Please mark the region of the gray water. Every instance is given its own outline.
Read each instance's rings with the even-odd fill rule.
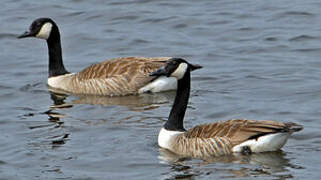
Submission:
[[[77,0],[56,1],[20,0],[2,0],[0,10],[0,168],[0,179],[220,179],[320,179],[321,157],[321,124],[321,3],[316,0],[253,1],[247,0],[206,0],[202,1],[186,0],[161,0],[157,1],[143,0],[138,1],[126,0],[95,1]],[[172,154],[160,150],[157,145],[157,133],[166,120],[172,105],[175,92],[115,98],[67,96],[50,94],[46,85],[48,60],[46,43],[38,39],[16,39],[17,35],[27,30],[32,21],[39,17],[52,17],[60,27],[65,65],[69,71],[76,72],[89,65],[110,58],[128,56],[171,56],[182,57],[193,63],[202,64],[204,68],[192,73],[192,92],[185,120],[185,127],[189,128],[199,124],[237,118],[278,120],[284,122],[291,121],[304,125],[305,129],[293,135],[281,152],[254,154],[249,156],[221,157],[209,160],[181,159]]]

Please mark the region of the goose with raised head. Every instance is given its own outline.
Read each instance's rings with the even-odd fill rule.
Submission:
[[[166,62],[166,65],[151,73],[150,76],[161,76],[174,77],[178,80],[176,96],[168,120],[160,131],[158,137],[158,145],[162,148],[183,156],[202,158],[225,155],[236,153],[243,153],[245,154],[261,152],[274,151],[278,150],[283,147],[290,135],[294,132],[302,130],[303,126],[293,123],[286,123],[268,120],[259,121],[255,120],[236,119],[214,123],[199,125],[186,131],[183,124],[184,118],[188,102],[190,90],[190,71],[194,69],[193,65],[182,59],[174,58]]]
[[[34,37],[46,40],[48,46],[49,58],[49,71],[48,84],[51,89],[61,90],[68,93],[79,94],[104,95],[111,96],[119,96],[137,94],[148,92],[159,92],[177,89],[177,82],[176,78],[162,76],[157,78],[149,76],[149,73],[156,70],[165,64],[169,57],[154,57],[150,58],[140,57],[127,57],[111,59],[97,64],[92,65],[77,73],[71,73],[67,71],[63,64],[60,34],[57,24],[51,18],[40,18],[33,21],[28,31],[18,37],[19,38]],[[195,69],[199,68],[196,64]]]

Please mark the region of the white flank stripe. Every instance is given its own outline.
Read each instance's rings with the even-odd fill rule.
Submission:
[[[143,87],[139,89],[138,93],[153,92],[159,92],[173,90],[177,89],[177,79],[173,77],[169,77],[161,76],[152,82]]]

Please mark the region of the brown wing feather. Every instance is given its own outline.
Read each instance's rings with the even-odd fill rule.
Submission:
[[[192,138],[189,138],[183,135],[178,135],[173,144],[172,145],[172,151],[178,154],[185,156],[199,158],[218,156],[229,154],[231,154],[231,150],[232,146],[230,141],[229,139],[225,137],[205,138],[196,137]]]
[[[117,58],[105,61],[98,64],[94,64],[86,68],[80,72],[76,74],[74,78],[74,82],[90,84],[87,91],[88,94],[97,94],[96,91],[103,91],[98,94],[117,95],[133,94],[137,93],[137,90],[149,83],[154,78],[149,76],[150,73],[156,70],[165,64],[169,57],[155,57],[151,58],[139,57],[126,57],[122,58]],[[108,87],[95,88],[102,84],[107,84]],[[85,85],[83,89],[86,89]]]
[[[202,138],[209,138],[226,137],[234,144],[238,144],[245,141],[249,139],[258,137],[262,135],[279,132],[291,132],[289,131],[294,128],[289,127],[297,124],[292,123],[284,123],[273,121],[263,120],[265,121],[247,120],[229,120],[227,121],[209,124],[200,125],[193,128],[184,133],[184,136],[188,138],[193,138],[197,137]]]
[[[168,58],[170,57],[155,57],[151,58],[141,57],[126,57],[122,58],[116,58],[108,60],[105,61],[97,64],[94,64],[86,68],[77,74],[78,78],[82,80],[100,78],[98,79],[114,77],[116,76],[137,73],[145,75],[155,70],[161,66],[165,64],[166,60],[170,59]]]

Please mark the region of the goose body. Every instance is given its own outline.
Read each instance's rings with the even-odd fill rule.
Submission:
[[[101,63],[92,65],[77,73],[70,73],[58,76],[50,77],[48,79],[48,85],[53,88],[76,94],[108,95],[109,96],[120,96],[132,94],[137,94],[149,92],[159,92],[177,89],[177,80],[172,77],[160,77],[156,79],[149,76],[150,72],[154,71],[165,63],[168,58],[166,57],[156,57],[152,58],[138,57],[125,57],[123,58],[117,58],[105,61]]]
[[[51,91],[55,89],[64,91],[68,93],[79,94],[104,95],[111,96],[119,96],[137,94],[149,92],[159,92],[177,89],[177,79],[172,77],[150,77],[149,74],[164,65],[170,57],[155,57],[151,58],[141,57],[130,57],[116,58],[92,65],[77,73],[71,73],[66,70],[63,64],[60,35],[58,27],[52,19],[48,18],[39,18],[32,23],[28,31],[18,37],[19,38],[34,37],[46,40],[48,46],[49,60],[49,71],[48,84],[51,88]]]
[[[190,87],[190,72],[193,66],[184,60],[182,59],[174,58],[169,60],[165,66],[152,73],[151,76],[157,76],[164,75],[170,77],[176,77],[178,80],[178,86],[175,100],[167,122],[160,131],[158,137],[158,145],[163,148],[180,155],[190,157],[202,158],[226,155],[234,153],[243,153],[245,154],[280,150],[283,147],[290,135],[294,132],[302,130],[303,126],[293,123],[286,123],[268,120],[259,121],[255,120],[237,119],[207,124],[199,125],[186,131],[183,125],[183,121],[189,97]]]

